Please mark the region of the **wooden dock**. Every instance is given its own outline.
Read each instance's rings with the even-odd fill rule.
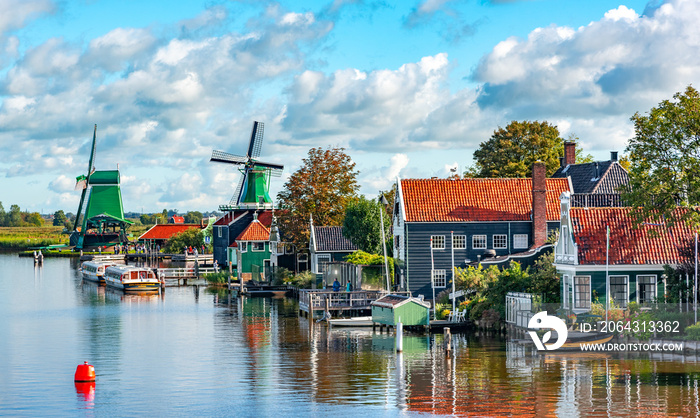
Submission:
[[[372,291],[368,290],[350,291],[352,292],[340,291],[336,292],[329,290],[299,289],[299,310],[312,318],[315,312],[331,312],[342,313],[349,311],[359,316],[371,314],[371,303],[389,293],[383,290]],[[392,292],[392,294],[404,294],[409,295],[409,292]]]

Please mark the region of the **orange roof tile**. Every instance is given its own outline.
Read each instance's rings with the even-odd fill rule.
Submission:
[[[437,179],[418,179],[400,180],[406,212],[406,222],[458,222],[481,221],[531,221],[532,199],[532,182],[530,178],[470,179],[457,180]],[[555,179],[548,178],[546,181],[547,221],[556,221],[560,219],[560,207],[559,196],[565,191],[570,191],[567,178]]]
[[[671,229],[661,225],[642,224],[635,228],[630,213],[632,208],[607,207],[603,208],[571,208],[570,215],[574,237],[578,248],[579,263],[602,265],[606,264],[606,226],[610,227],[609,265],[627,264],[631,265],[646,264],[675,264],[684,261],[680,251],[694,234],[690,227],[685,224],[678,223]]]
[[[268,241],[270,234],[270,230],[263,225],[260,221],[254,219],[246,228],[236,239],[236,241]]]
[[[193,228],[201,229],[201,226],[198,224],[159,224],[154,226],[143,234],[138,238],[139,240],[158,239],[168,239],[173,236],[177,234]]]

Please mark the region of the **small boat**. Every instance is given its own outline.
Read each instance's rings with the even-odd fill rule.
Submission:
[[[373,325],[372,316],[367,316],[363,317],[342,318],[334,319],[330,319],[329,322],[332,326],[337,327],[368,327]]]
[[[99,283],[101,285],[105,285],[105,280],[104,276],[106,268],[115,264],[111,262],[87,261],[82,263],[81,267],[82,275],[83,279]]]
[[[161,284],[152,269],[129,266],[120,266],[114,265],[106,268],[104,276],[106,286],[126,291],[158,291]]]

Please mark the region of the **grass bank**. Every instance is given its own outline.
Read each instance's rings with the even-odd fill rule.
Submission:
[[[62,233],[63,227],[59,226],[49,226],[37,227],[34,226],[30,227],[0,227],[0,250],[25,250],[34,247],[62,244],[68,244],[69,240],[69,236]]]

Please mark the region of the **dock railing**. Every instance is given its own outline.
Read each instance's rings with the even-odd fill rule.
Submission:
[[[305,312],[309,312],[319,310],[325,310],[327,306],[329,310],[352,310],[369,309],[372,302],[388,294],[386,290],[377,290],[341,291],[336,292],[331,290],[319,289],[299,289],[299,309]],[[395,294],[409,295],[409,292],[391,292]]]

